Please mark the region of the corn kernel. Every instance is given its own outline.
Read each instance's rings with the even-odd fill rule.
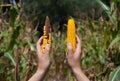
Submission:
[[[70,43],[72,44],[73,52],[75,52],[76,48],[76,31],[75,24],[73,19],[69,19],[68,21],[67,32],[67,44]]]
[[[45,25],[43,31],[44,35],[43,33],[43,38],[42,51],[44,54],[46,44],[51,44],[52,42],[52,37],[50,27],[50,22],[48,17],[46,17],[46,20]]]

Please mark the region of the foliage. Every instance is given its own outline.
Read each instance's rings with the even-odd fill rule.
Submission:
[[[100,0],[97,0],[97,1],[101,6],[107,14],[109,17],[112,23],[115,23],[115,15],[114,10],[115,12],[114,8],[115,9],[114,5],[115,7],[115,2],[112,2],[111,5],[111,9],[107,6]]]
[[[63,0],[65,1],[59,0],[34,0],[36,1],[30,0],[26,0],[26,5],[25,3],[24,8],[26,12],[27,13],[28,13],[30,17],[37,17],[36,19],[40,21],[40,26],[43,26],[44,24],[44,20],[47,14],[47,16],[49,16],[52,22],[52,24],[56,24],[54,23],[58,22],[61,24],[59,25],[66,23],[69,16],[74,16],[76,10],[79,11],[79,10],[83,11],[87,10],[86,11],[93,7],[94,5],[95,7],[95,1],[90,2],[90,0]]]
[[[26,20],[28,19],[23,15],[25,14],[22,14],[22,10],[18,10],[16,7],[12,6],[11,5],[9,13],[4,13],[4,16],[2,13],[0,16],[1,21],[0,22],[1,27],[0,28],[1,32],[0,30],[0,75],[1,81],[20,81],[22,78],[25,81],[26,81],[27,77],[28,76],[24,76],[27,75],[26,71],[28,68],[28,72],[30,68],[27,67],[27,64],[30,64],[29,60],[27,63],[28,58],[26,57],[29,57],[28,53],[29,51],[29,54],[33,52],[33,56],[34,55],[35,49],[35,45],[34,41],[31,36],[31,31],[33,32],[35,31],[32,31],[32,27],[30,28],[31,23],[27,24]],[[7,20],[8,18],[10,19],[9,21]],[[6,17],[7,15],[7,19]]]
[[[116,71],[111,72],[109,81],[119,81],[120,79],[120,67],[119,67],[114,70]]]
[[[79,18],[75,18],[75,19],[77,26],[76,31],[82,41],[82,58],[80,62],[81,62],[83,71],[84,71],[91,81],[117,81],[119,80],[120,72],[120,66],[119,68],[120,62],[120,14],[119,16],[120,11],[118,5],[119,7],[119,0],[116,2],[118,0],[114,1],[110,3],[112,4],[114,2],[114,6],[107,7],[110,10],[106,12],[109,19],[110,20],[106,20],[101,16],[98,20],[94,20],[90,18],[88,18],[85,20]],[[42,33],[36,30],[38,26],[34,27],[33,24],[34,16],[33,19],[29,21],[27,16],[23,12],[22,8],[17,8],[11,5],[10,10],[9,10],[3,13],[1,6],[0,9],[0,40],[0,80],[3,81],[27,81],[33,74],[36,70],[37,65],[36,58],[36,51],[35,46],[38,39],[37,34]],[[72,73],[67,63],[66,58],[66,32],[53,32],[52,35],[52,39],[53,41],[52,46],[51,57],[52,63],[49,71],[45,79],[45,81],[55,81],[53,80],[59,81],[75,81],[75,78]],[[49,1],[45,0],[44,4],[43,5],[42,0],[39,1],[41,7],[40,10],[37,6],[39,5],[34,5],[36,3],[30,3],[33,4],[33,6],[32,7],[38,10],[43,12],[42,8],[44,8],[46,13],[47,13],[48,10],[51,10],[51,15],[52,11],[57,12],[53,14],[56,18],[50,16],[50,20],[52,17],[55,22],[58,17],[54,15],[58,15],[58,11],[62,11],[61,10],[53,9],[56,7],[51,7],[54,2],[52,4],[50,0]],[[63,5],[68,5],[69,1],[70,0],[64,0],[66,1],[61,1],[62,4],[58,4],[58,7],[62,8],[66,7]],[[103,8],[107,6],[104,3],[100,2],[100,6],[105,6],[101,8]],[[46,16],[46,14],[42,13],[40,12],[42,17],[43,15]],[[112,13],[114,13],[113,16],[108,16]],[[32,13],[39,13],[36,11]],[[44,20],[45,18],[39,18]],[[115,18],[110,18],[110,17],[114,17]],[[61,16],[64,15],[63,13]],[[63,7],[60,6],[62,5]],[[50,9],[45,9],[48,8]]]

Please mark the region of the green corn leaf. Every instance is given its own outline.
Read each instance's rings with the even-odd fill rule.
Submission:
[[[15,6],[11,7],[10,15],[11,19],[10,17],[11,21],[10,23],[11,27],[14,27],[15,26],[15,22],[17,15],[19,11],[18,11],[17,7],[13,7]]]
[[[8,47],[6,51],[11,50],[12,50],[12,49],[14,46],[18,37],[20,32],[20,28],[22,27],[19,26],[13,31],[10,42],[8,45]]]
[[[2,64],[0,66],[0,74],[4,72],[4,70],[6,67],[6,65]]]
[[[101,0],[96,0],[102,7],[103,9],[109,11],[111,9],[109,7],[104,4]]]
[[[14,59],[11,55],[11,53],[7,52],[6,51],[5,56],[9,58],[14,66],[16,66],[16,63]]]
[[[112,47],[112,46],[120,41],[120,36],[117,36],[111,43],[109,46],[109,48]]]
[[[96,0],[97,2],[103,9],[107,14],[113,24],[116,22],[114,22],[115,20],[115,14],[111,12],[110,8],[106,5],[100,0]]]
[[[110,73],[110,77],[108,81],[120,81],[120,65],[119,67],[115,69],[115,70]]]
[[[8,36],[8,30],[3,31],[0,35],[0,39],[2,37]]]

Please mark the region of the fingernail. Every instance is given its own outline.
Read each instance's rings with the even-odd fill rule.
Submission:
[[[68,49],[72,49],[72,44],[70,43],[68,43],[67,47],[68,45]]]
[[[46,44],[46,49],[50,49],[50,44]]]

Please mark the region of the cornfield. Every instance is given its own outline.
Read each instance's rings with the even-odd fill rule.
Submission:
[[[58,30],[59,26],[55,28],[58,32],[51,30],[48,37],[50,37],[49,41],[52,45],[51,55],[52,63],[46,77],[45,77],[44,81],[76,81],[76,80],[66,60],[66,43],[71,39],[67,39],[67,34],[70,34],[70,32],[74,32],[73,38],[74,38],[76,33],[80,38],[82,42],[82,57],[80,63],[81,61],[82,68],[84,72],[91,81],[119,81],[120,79],[120,8],[120,1],[118,0],[112,1],[110,2],[110,6],[105,5],[101,0],[96,0],[96,1],[102,9],[108,19],[104,18],[104,16],[99,17],[98,19],[94,19],[90,17],[87,17],[87,19],[77,18],[76,16],[74,19],[75,27],[75,32],[71,29],[68,33],[67,30],[67,23],[64,23],[64,28],[63,26],[64,31],[60,31]],[[21,5],[21,3],[19,3],[15,6],[10,4],[10,5],[3,4],[1,0],[0,1],[0,81],[27,81],[35,72],[37,68],[36,46],[36,43],[39,38],[39,37],[44,35],[40,33],[46,33],[43,31],[43,27],[39,27],[39,22],[33,22],[35,21],[33,20],[37,18],[29,19],[28,17],[24,11]],[[42,29],[41,31],[38,31],[38,28]],[[75,40],[73,39],[71,40],[74,40],[70,42],[74,42]],[[47,25],[45,25],[46,26],[50,24],[47,23]],[[50,34],[52,31],[52,35]],[[68,25],[69,27],[69,22]],[[52,29],[52,24],[51,27]],[[43,48],[44,50],[44,45]]]

